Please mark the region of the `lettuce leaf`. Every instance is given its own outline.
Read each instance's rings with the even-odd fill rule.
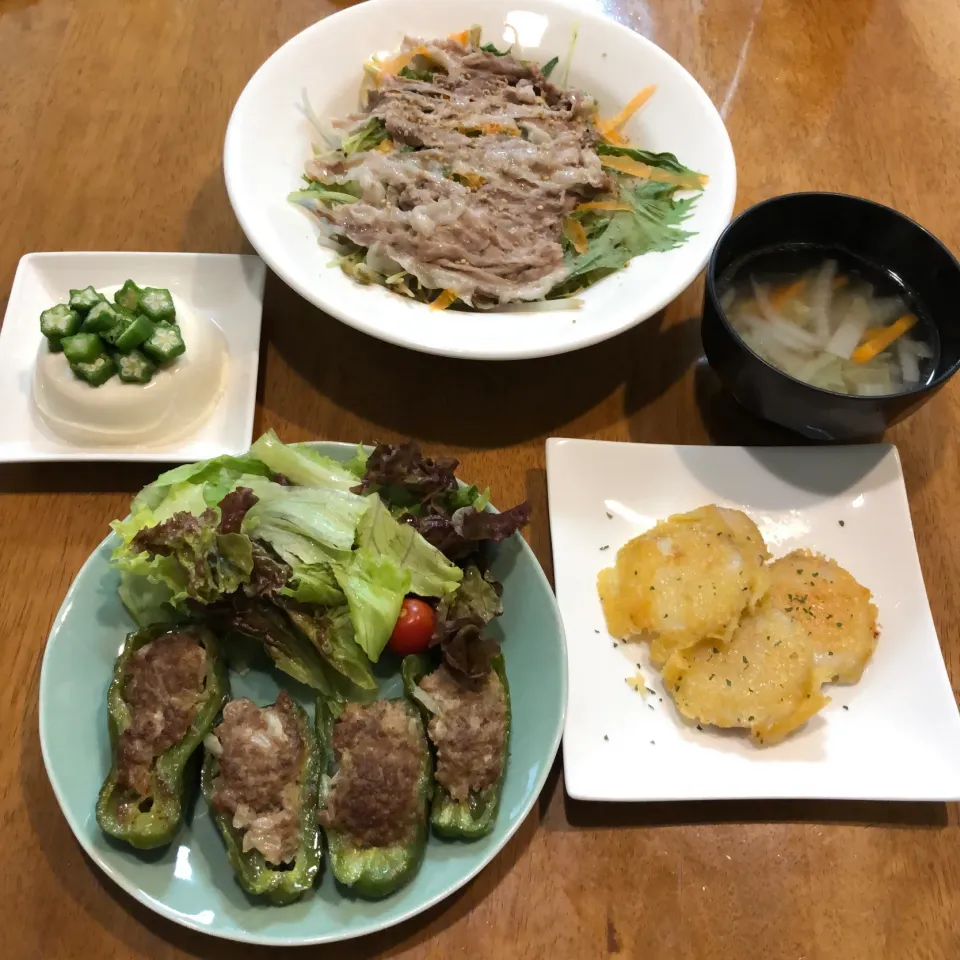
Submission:
[[[144,508],[156,509],[168,498],[175,489],[183,490],[185,485],[200,487],[205,506],[216,506],[231,491],[241,485],[240,480],[247,475],[265,477],[270,476],[270,469],[264,464],[250,456],[244,457],[221,456],[210,460],[180,466],[161,474],[154,482],[143,488],[131,504],[131,515]]]
[[[368,501],[335,483],[328,486],[292,487],[261,480],[252,485],[258,501],[245,515],[242,526],[243,533],[268,542],[284,560],[292,565],[321,563],[336,559],[345,561],[355,542],[358,522],[369,506]],[[350,485],[355,480],[347,474]]]
[[[370,661],[356,641],[354,628],[347,606],[318,615],[317,611],[287,603],[284,608],[292,624],[309,639],[328,665],[361,689],[369,691],[378,691],[378,685],[370,666]]]
[[[402,567],[390,556],[377,554],[368,547],[362,547],[355,552],[349,565],[335,565],[333,569],[337,581],[346,598],[357,641],[371,661],[377,662],[395,626],[403,600],[410,587],[410,572]]]
[[[330,563],[300,564],[294,567],[288,584],[281,593],[299,602],[316,604],[326,606],[338,606],[345,603],[345,598],[336,581]]]
[[[377,494],[372,494],[365,499],[370,500],[370,506],[359,522],[357,536],[359,545],[380,555],[389,557],[410,574],[409,591],[420,596],[429,597],[443,597],[457,589],[463,576],[462,571],[422,537],[412,525],[398,522]]]
[[[239,533],[220,533],[218,529],[219,516],[215,510],[207,508],[199,516],[182,511],[159,523],[139,530],[114,552],[113,560],[122,572],[144,577],[156,584],[164,585],[170,592],[170,603],[180,607],[189,598],[204,604],[214,602],[223,594],[232,593],[249,580],[253,567],[252,544],[248,537]]]
[[[334,699],[350,698],[356,689],[341,680],[329,666],[308,638],[292,624],[280,609],[268,601],[260,599],[251,600],[240,594],[235,594],[205,608],[205,616],[217,632],[228,635],[235,632],[259,641],[278,669],[302,683],[320,692],[323,696]]]
[[[279,474],[297,486],[328,488],[349,492],[356,482],[356,477],[339,463],[315,452],[310,448],[301,444],[284,445],[279,439],[271,429],[251,446],[250,454],[264,464],[275,474]]]

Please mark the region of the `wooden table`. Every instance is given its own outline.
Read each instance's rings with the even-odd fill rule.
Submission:
[[[467,888],[427,915],[380,935],[314,952],[327,958],[411,957],[591,958],[617,954],[649,960],[935,960],[960,957],[960,839],[955,805],[788,803],[597,805],[566,799],[559,760],[537,807],[502,854]],[[219,166],[224,128],[234,102],[251,73],[282,42],[340,4],[320,0],[0,0],[0,292],[7,294],[19,256],[33,250],[106,249],[240,252],[249,249],[228,203]],[[285,440],[416,437],[431,451],[460,457],[464,476],[488,482],[501,505],[528,497],[536,510],[528,535],[545,569],[551,571],[543,442],[550,435],[677,443],[790,443],[791,437],[746,415],[720,390],[700,358],[698,283],[658,317],[609,342],[573,355],[528,362],[485,364],[429,358],[371,340],[314,310],[271,276],[267,285],[257,431],[274,426]],[[656,41],[693,72],[725,116],[739,161],[739,209],[772,194],[800,188],[844,190],[898,206],[959,251],[960,5],[949,0],[600,0],[610,15]],[[57,808],[40,759],[36,690],[45,637],[65,591],[83,561],[154,467],[58,466],[0,469],[0,956],[21,958],[253,958],[268,954],[190,933],[152,915],[114,887],[82,854]],[[954,682],[960,681],[960,523],[954,514],[960,479],[955,438],[960,430],[960,381],[890,435],[900,448],[931,605]]]

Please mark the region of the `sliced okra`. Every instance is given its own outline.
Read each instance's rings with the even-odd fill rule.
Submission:
[[[106,355],[101,355],[91,362],[72,363],[71,366],[76,375],[87,381],[92,387],[98,387],[117,374],[117,368],[112,358]]]
[[[59,339],[66,336],[71,336],[79,331],[81,324],[79,313],[66,304],[60,304],[43,311],[40,315],[40,325],[42,334],[50,339]]]
[[[185,346],[178,327],[165,323],[158,323],[151,335],[143,344],[143,351],[158,363],[162,364],[171,361],[185,352]]]
[[[154,322],[171,321],[175,318],[175,307],[169,290],[162,288],[145,287],[141,292],[137,303],[139,311]]]
[[[95,333],[82,332],[61,339],[63,351],[69,363],[74,364],[87,364],[95,361],[104,354],[104,346],[100,336]]]
[[[126,383],[146,383],[150,381],[156,368],[149,358],[137,349],[124,354],[117,354],[114,358],[120,380]]]

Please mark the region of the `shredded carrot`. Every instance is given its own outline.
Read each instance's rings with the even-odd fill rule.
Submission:
[[[574,248],[579,253],[583,253],[587,251],[588,247],[588,242],[586,234],[582,225],[578,220],[572,217],[566,217],[563,222],[562,229],[564,236],[570,241]]]
[[[380,142],[375,148],[378,152],[387,153],[391,152],[394,147],[393,141],[388,138]]]
[[[905,314],[888,327],[884,327],[882,331],[856,348],[851,357],[854,362],[862,364],[868,362],[889,346],[901,336],[907,332],[918,322],[916,317],[911,314]]]
[[[449,35],[449,39],[453,40],[459,43],[463,46],[467,46],[469,42],[470,30],[468,29],[460,32]]]
[[[445,289],[438,296],[435,300],[430,303],[430,309],[435,310],[445,310],[457,299],[457,295],[453,290]]]
[[[410,64],[416,56],[428,56],[427,48],[421,45],[413,50],[401,53],[394,57],[387,60],[382,63],[376,77],[377,85],[380,85],[385,77],[398,74],[402,69]]]
[[[612,142],[619,140],[626,142],[619,131],[630,119],[650,98],[656,90],[656,85],[651,85],[639,91],[617,115],[607,121],[600,120],[597,124],[598,129],[603,136]],[[618,140],[611,140],[614,136]]]
[[[472,189],[478,189],[487,181],[482,175],[472,172],[456,174],[466,185]]]
[[[693,173],[687,174],[679,174],[653,167],[626,156],[601,156],[601,162],[604,166],[635,177],[672,184],[689,189],[696,189],[705,185],[709,179],[706,175]]]
[[[622,134],[617,131],[610,130],[605,131],[597,127],[604,141],[615,146],[629,146],[629,140]]]
[[[575,208],[574,212],[602,211],[615,212],[630,212],[633,208],[628,204],[616,201],[593,201],[580,204]]]
[[[883,326],[871,326],[866,328],[861,336],[860,341],[861,344],[865,343],[877,337],[887,328]]]
[[[778,311],[788,302],[801,294],[806,284],[806,279],[802,277],[801,278],[777,290],[770,298],[772,304]]]

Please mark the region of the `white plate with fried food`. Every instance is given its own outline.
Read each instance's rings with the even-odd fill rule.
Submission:
[[[570,683],[563,747],[566,790],[575,799],[633,801],[763,798],[954,800],[960,798],[960,721],[926,596],[898,454],[893,445],[805,448],[685,447],[552,439],[547,442],[547,471],[556,589],[566,632]]]

